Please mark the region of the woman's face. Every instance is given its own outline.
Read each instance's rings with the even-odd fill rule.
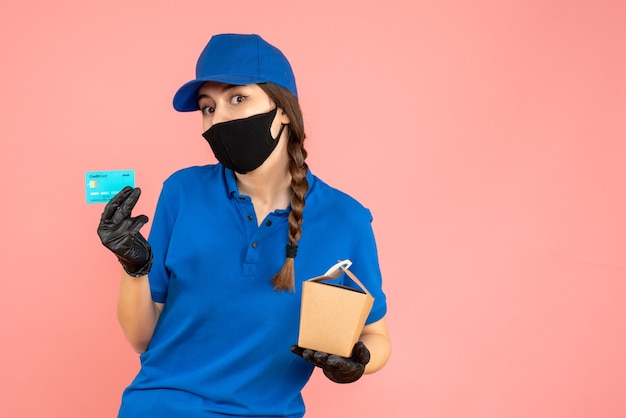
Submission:
[[[202,113],[203,128],[205,131],[215,124],[232,120],[246,118],[251,116],[268,112],[273,109],[275,105],[266,93],[257,84],[243,85],[233,85],[215,82],[205,82],[198,91],[198,101],[199,107]],[[287,124],[290,122],[284,112],[279,111],[271,127],[272,136],[276,136],[280,128],[281,124]]]

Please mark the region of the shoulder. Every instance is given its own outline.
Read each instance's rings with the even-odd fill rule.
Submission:
[[[332,186],[314,175],[309,175],[310,187],[309,194],[305,197],[307,198],[305,209],[309,204],[312,208],[336,215],[344,215],[354,219],[366,220],[371,222],[372,216],[371,211],[355,198],[347,193]]]
[[[172,174],[165,180],[165,184],[172,184],[194,182],[205,180],[212,177],[218,178],[223,176],[223,169],[221,165],[214,164],[216,165],[195,166],[184,168],[177,171]]]
[[[221,165],[217,165],[194,166],[181,169],[171,174],[163,183],[161,193],[161,200],[168,200],[168,201],[185,199],[186,200],[195,196],[207,196],[217,193],[225,193],[226,187],[224,179],[224,170]]]

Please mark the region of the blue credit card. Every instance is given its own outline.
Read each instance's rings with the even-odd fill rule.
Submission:
[[[112,171],[102,171],[86,172],[85,180],[86,184],[86,203],[107,203],[114,196],[126,186],[135,187],[135,174],[134,170],[114,170]]]

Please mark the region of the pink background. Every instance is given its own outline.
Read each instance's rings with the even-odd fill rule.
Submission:
[[[352,194],[373,210],[389,304],[388,320],[394,348],[387,368],[352,385],[334,385],[317,372],[305,392],[310,417],[425,417],[429,418],[626,417],[626,183],[623,166],[626,159],[626,9],[622,1],[457,0],[340,2],[248,1],[18,1],[0,4],[1,229],[2,287],[0,294],[0,417],[113,417],[122,391],[137,371],[138,360],[123,338],[115,317],[119,265],[100,244],[95,232],[103,206],[85,204],[84,172],[93,170],[134,169],[144,193],[138,209],[151,217],[163,179],[177,168],[214,161],[203,138],[198,114],[177,114],[170,105],[173,92],[193,75],[196,57],[212,33],[257,32],[283,49],[295,68],[307,127],[311,169],[326,181]]]

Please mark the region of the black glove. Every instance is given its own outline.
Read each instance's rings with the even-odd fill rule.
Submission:
[[[103,245],[113,252],[118,258],[123,267],[130,276],[139,277],[147,274],[151,267],[153,257],[151,247],[139,231],[144,224],[148,222],[148,217],[144,215],[131,218],[131,212],[137,202],[141,192],[139,188],[133,188],[126,186],[108,202],[102,214],[99,226],[97,231]]]
[[[351,383],[356,381],[364,374],[365,366],[370,360],[370,353],[366,346],[361,342],[357,342],[354,347],[350,359],[336,355],[304,348],[294,345],[291,347],[291,351],[295,354],[314,364],[314,365],[323,369],[323,373],[331,380],[337,383]]]

